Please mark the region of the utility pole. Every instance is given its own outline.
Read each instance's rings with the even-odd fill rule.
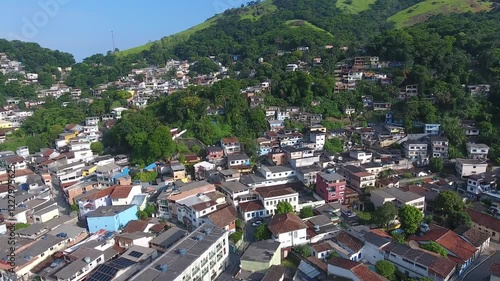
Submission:
[[[112,53],[115,53],[115,46],[114,33],[115,32],[111,31],[112,43]]]

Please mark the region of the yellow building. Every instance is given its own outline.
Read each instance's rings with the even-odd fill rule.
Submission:
[[[93,166],[88,166],[84,168],[82,172],[83,176],[87,176],[95,172],[97,167],[96,165],[91,165]]]
[[[13,127],[13,123],[5,120],[0,120],[0,129],[4,129],[11,128]]]
[[[72,139],[76,137],[77,137],[78,133],[79,132],[73,132],[71,133],[63,133],[59,134],[60,139],[63,139],[68,142]]]

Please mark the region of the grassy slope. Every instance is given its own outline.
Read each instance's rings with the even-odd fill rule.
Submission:
[[[388,21],[394,22],[397,28],[401,28],[407,26],[409,26],[426,21],[430,17],[434,15],[443,14],[489,11],[492,7],[492,2],[485,2],[477,0],[425,0],[390,17]]]
[[[198,31],[201,31],[211,26],[216,22],[220,15],[217,15],[200,24],[178,33],[162,38],[163,44],[169,45],[173,45],[187,40],[193,34]],[[149,43],[144,45],[136,47],[126,50],[118,52],[118,56],[124,56],[128,55],[142,52],[144,50],[148,50],[154,43]]]
[[[301,28],[305,30],[308,29],[319,32],[324,32],[331,36],[333,38],[334,36],[329,32],[307,21],[301,20],[290,20],[285,22],[285,24],[291,28]],[[297,22],[301,22],[302,24],[303,25],[298,25]]]
[[[222,16],[222,13],[213,17],[202,23],[184,31],[165,37],[161,39],[164,45],[174,45],[180,42],[188,40],[191,35],[198,31],[201,31],[215,24],[218,18]],[[261,14],[257,15],[253,14],[258,10],[254,7],[249,8],[245,12],[241,14],[241,19],[246,19],[257,20],[263,15],[277,10],[277,8],[272,2],[272,0],[266,0],[260,4],[258,9],[260,10]],[[149,50],[154,43],[151,42],[144,45],[125,50],[118,52],[118,56],[124,56],[139,53],[145,50]]]
[[[366,10],[370,9],[370,5],[374,4],[377,0],[351,0],[352,4],[347,4],[348,0],[337,0],[336,3],[336,7],[341,10],[345,11],[352,14],[356,14]]]
[[[241,20],[246,19],[257,20],[265,14],[271,13],[277,10],[277,7],[273,4],[272,0],[266,0],[268,1],[261,2],[261,4],[257,7],[249,7],[241,16]],[[258,11],[261,13],[257,15],[255,13]]]

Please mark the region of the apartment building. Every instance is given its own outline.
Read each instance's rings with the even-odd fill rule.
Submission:
[[[222,149],[224,150],[225,155],[239,154],[241,151],[241,145],[238,139],[239,138],[233,137],[231,138],[224,138],[220,141]]]
[[[274,240],[281,243],[281,248],[294,247],[292,246],[302,245],[307,243],[307,225],[296,215],[292,213],[288,213],[274,216],[268,226],[268,227],[272,234]]]
[[[344,202],[345,196],[344,191],[346,187],[346,179],[339,174],[335,173],[324,173],[322,172],[317,174],[316,187],[316,193],[323,199],[327,202],[337,202],[341,203]]]
[[[371,195],[370,199],[377,208],[383,205],[388,202],[393,202],[398,208],[408,204],[417,208],[423,212],[425,209],[425,196],[420,195],[409,191],[403,191],[397,188],[389,188],[385,189],[378,189],[371,191]]]
[[[256,191],[259,195],[259,199],[264,207],[266,211],[265,215],[270,216],[274,215],[276,211],[276,207],[279,202],[287,202],[291,204],[295,211],[299,211],[299,206],[298,193],[290,187],[278,188],[270,186],[272,187],[265,187],[257,188]]]
[[[351,176],[350,186],[359,190],[363,189],[370,186],[375,186],[376,176],[373,174],[366,172],[359,172],[357,173],[353,173]]]
[[[484,160],[476,159],[456,159],[455,168],[455,169],[457,173],[460,177],[467,177],[476,174],[486,173],[488,165]]]
[[[466,147],[467,149],[468,158],[471,159],[488,160],[489,146],[486,146],[488,145],[477,143],[467,143]]]
[[[428,149],[429,147],[427,142],[426,141],[416,140],[409,140],[404,143],[404,153],[405,157],[418,166],[423,166],[428,164],[429,158],[428,153]]]
[[[161,280],[182,281],[191,280],[210,281],[214,280],[225,270],[228,265],[229,248],[228,237],[228,232],[215,227],[203,225],[194,231],[188,236],[179,241],[175,246],[169,249],[150,264],[128,279],[130,281],[155,280]]]
[[[439,255],[417,249],[414,249],[407,245],[394,242],[392,242],[382,248],[385,260],[392,262],[400,271],[404,272],[406,276],[419,278],[426,277],[436,281],[447,281],[452,280],[456,273],[456,268],[457,264],[452,260]]]
[[[448,159],[449,141],[446,137],[442,136],[431,136],[430,141],[430,151],[429,155],[431,155],[431,157],[436,158]]]

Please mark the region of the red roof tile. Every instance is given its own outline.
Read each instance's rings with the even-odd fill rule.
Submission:
[[[142,232],[147,228],[148,224],[148,222],[140,220],[132,220],[127,224],[123,230],[123,233],[127,233]]]
[[[360,281],[387,281],[389,280],[376,273],[370,270],[367,266],[360,264],[359,265],[352,269],[351,271],[357,276]]]
[[[160,233],[164,231],[167,225],[168,224],[161,223],[159,223],[154,225],[148,230],[158,233]]]
[[[261,202],[259,201],[251,201],[249,202],[240,203],[239,206],[239,207],[242,213],[244,213],[254,211],[263,210],[265,209]]]
[[[257,188],[256,191],[264,198],[268,198],[282,196],[289,195],[293,194],[297,192],[290,187],[281,188],[277,188],[274,186],[270,186],[272,187],[265,187]]]
[[[489,215],[470,209],[468,209],[467,212],[471,217],[471,220],[475,223],[481,226],[483,226],[493,230],[497,232],[500,232],[500,220],[497,219]]]
[[[336,241],[341,243],[353,251],[356,252],[360,251],[363,247],[364,246],[364,242],[358,238],[350,234],[345,231],[341,231],[335,238]]]
[[[324,242],[320,243],[319,243],[311,245],[317,253],[319,253],[331,250],[334,248],[328,243]]]
[[[197,211],[201,211],[216,205],[218,204],[215,201],[211,200],[209,201],[200,203],[192,205],[191,208]]]
[[[113,199],[120,199],[127,198],[132,190],[133,186],[131,185],[125,185],[121,186],[121,185],[119,186],[114,186],[114,190],[112,192],[110,196]]]
[[[334,266],[349,270],[361,281],[387,281],[389,280],[372,271],[368,267],[363,264],[339,257],[336,257],[329,260],[328,263]]]
[[[214,225],[220,228],[224,228],[232,223],[236,220],[237,216],[237,215],[236,211],[232,205],[228,205],[228,206],[218,210],[212,213],[207,216]]]
[[[476,247],[479,247],[483,245],[483,243],[487,241],[490,237],[488,234],[477,229],[471,227],[461,235],[467,239],[470,243]]]
[[[292,213],[285,214],[275,215],[272,219],[268,227],[271,232],[276,236],[280,234],[302,229],[307,229],[307,225],[296,215]]]
[[[344,269],[350,270],[357,266],[358,264],[359,263],[350,260],[339,257],[335,257],[328,260],[329,265],[330,264]]]
[[[472,257],[473,257],[477,250],[475,247],[454,232],[448,229],[435,225],[431,225],[429,231],[422,236],[412,236],[412,239],[418,241],[435,241],[453,254],[448,257],[458,263],[463,263]]]
[[[326,272],[328,271],[328,267],[326,263],[322,260],[318,259],[317,257],[311,256],[306,259],[310,262],[310,263],[314,265],[323,271]]]
[[[489,269],[489,272],[494,275],[496,276],[500,276],[500,263],[493,263]]]

